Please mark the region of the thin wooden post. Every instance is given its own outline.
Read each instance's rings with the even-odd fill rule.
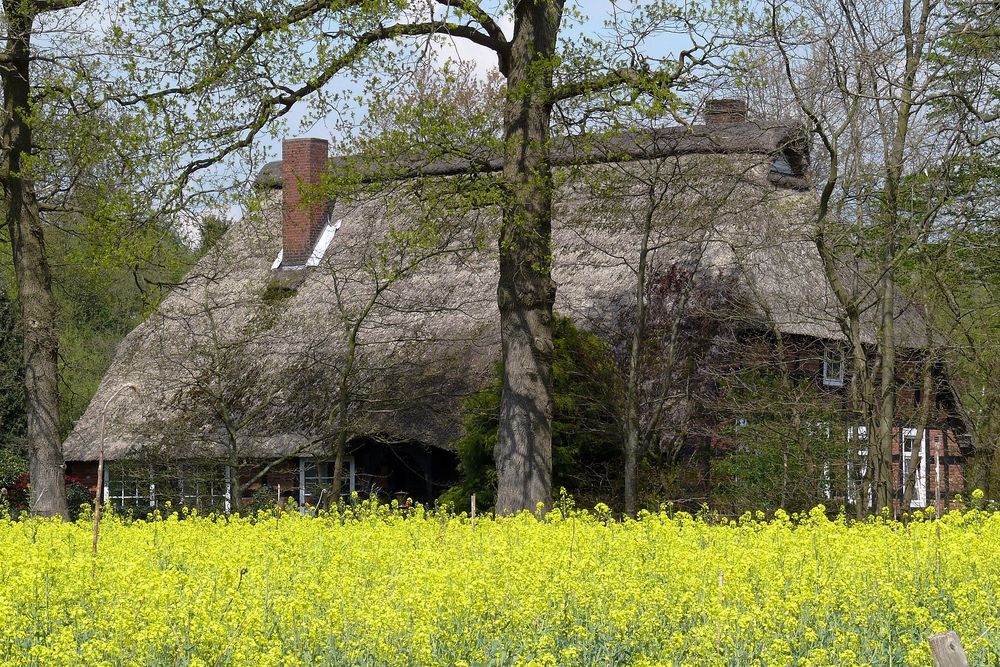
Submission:
[[[476,495],[472,493],[471,500],[471,526],[473,530],[475,529],[476,511]]]
[[[326,488],[322,487],[316,503],[314,506],[314,516],[318,516],[320,509],[321,504]]]
[[[938,667],[969,667],[968,659],[962,646],[958,635],[954,630],[929,637],[929,642],[934,663]]]
[[[140,395],[136,385],[129,383],[118,388],[108,399],[100,413],[100,444],[93,518],[92,533],[92,562],[91,577],[95,577],[96,567],[96,559],[98,551],[99,532],[102,503],[106,500],[104,496],[104,476],[106,421],[106,414],[113,400],[125,389],[129,389]]]
[[[942,484],[940,456],[942,444],[938,441],[935,456],[935,467],[936,477],[935,500],[936,515],[939,517],[943,515],[943,505],[941,501],[941,488]]]
[[[97,473],[97,484],[94,505],[92,533],[92,554],[93,558],[91,576],[94,577],[98,548],[99,532],[101,509],[103,500],[104,482],[104,430],[103,415],[102,413],[101,434],[101,439]]]

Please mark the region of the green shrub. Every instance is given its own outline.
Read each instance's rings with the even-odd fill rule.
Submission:
[[[580,330],[569,317],[556,315],[553,324],[553,358],[554,412],[552,427],[553,461],[553,491],[564,487],[585,506],[601,501],[611,503],[618,494],[621,465],[621,439],[618,420],[621,394],[619,376],[609,346],[596,335]],[[466,399],[463,421],[464,435],[453,443],[458,456],[462,482],[443,493],[438,502],[451,504],[458,510],[469,507],[470,495],[476,494],[478,507],[489,509],[495,504],[497,478],[493,452],[496,445],[502,384],[502,367],[498,364],[493,378],[483,389]]]
[[[6,488],[10,487],[23,475],[28,472],[28,465],[24,457],[12,450],[8,449],[0,448],[0,488]]]

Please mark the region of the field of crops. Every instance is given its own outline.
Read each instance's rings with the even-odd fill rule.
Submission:
[[[406,518],[383,509],[315,518],[288,513],[251,519],[176,518],[141,523],[111,517],[102,523],[99,557],[92,559],[90,523],[0,520],[0,665],[606,665],[928,665],[927,636],[948,629],[958,630],[974,665],[1000,664],[1000,515],[980,511],[954,512],[941,519],[857,524],[828,519],[819,508],[806,517],[720,522],[664,513],[622,523],[591,513],[476,521],[415,511]]]

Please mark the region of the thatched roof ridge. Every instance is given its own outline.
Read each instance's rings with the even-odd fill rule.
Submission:
[[[804,129],[794,124],[768,125],[756,122],[745,122],[719,125],[674,126],[637,131],[624,131],[605,136],[598,134],[592,137],[557,138],[550,152],[552,163],[557,166],[583,165],[628,160],[643,160],[690,155],[758,154],[785,157],[793,171],[793,176],[776,174],[774,178],[786,187],[805,189],[806,183],[803,177],[808,164],[808,145]],[[397,178],[448,176],[469,173],[499,172],[503,169],[504,159],[481,148],[472,148],[467,156],[442,159],[437,156],[427,158],[411,155],[401,156],[341,156],[330,159],[330,171],[360,175],[361,181]],[[275,160],[266,164],[257,175],[255,183],[259,188],[282,188],[282,160]]]

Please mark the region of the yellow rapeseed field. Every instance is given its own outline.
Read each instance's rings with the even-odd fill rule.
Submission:
[[[146,522],[111,516],[102,522],[99,555],[92,559],[90,523],[0,519],[0,665],[114,665],[255,666],[330,665],[929,665],[928,635],[948,629],[959,631],[973,665],[1000,665],[1000,514],[974,510],[901,523],[878,519],[863,524],[828,518],[821,507],[802,517],[746,517],[736,521],[709,520],[662,512],[623,522],[611,521],[600,506],[596,512],[553,512],[546,518],[470,519],[415,510],[405,517],[381,507],[311,518],[292,512],[247,518],[176,516]]]

